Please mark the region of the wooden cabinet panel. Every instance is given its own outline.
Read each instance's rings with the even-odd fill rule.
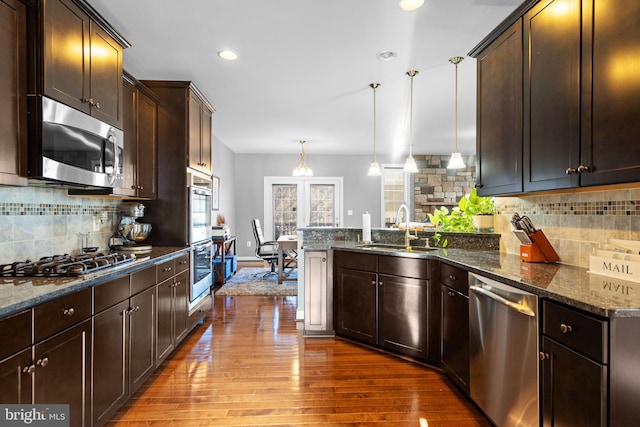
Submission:
[[[31,365],[31,350],[30,348],[0,362],[0,404],[27,404],[31,403],[31,374],[28,370]]]
[[[129,303],[128,299],[94,316],[93,321],[94,342],[93,349],[93,384],[92,402],[93,426],[104,425],[110,418],[118,407],[128,398],[127,375],[127,369],[126,364],[128,352],[127,345],[127,318],[129,314]]]
[[[91,35],[90,40],[90,64],[91,68],[90,87],[91,96],[94,100],[95,106],[92,110],[92,115],[101,120],[121,128],[123,115],[122,106],[122,59],[123,51],[122,47],[101,28],[95,22],[91,21],[90,26]]]
[[[337,285],[334,289],[334,311],[336,333],[354,338],[369,343],[377,344],[378,340],[377,319],[377,274],[338,267],[336,271]]]
[[[131,274],[131,295],[134,295],[155,285],[156,283],[156,266],[152,266],[146,268],[142,270],[137,271]]]
[[[70,404],[70,426],[91,426],[90,396],[91,366],[91,320],[87,320],[77,325],[35,345],[34,350],[35,369],[34,374],[34,404]]]
[[[621,0],[599,1],[589,0],[583,2],[584,39],[582,49],[583,92],[581,165],[591,167],[589,172],[580,174],[581,185],[585,186],[640,181],[640,125],[638,119],[640,111],[640,87],[637,76],[640,72],[640,66],[637,61],[632,60],[633,54],[638,48],[640,37],[640,2],[632,2]]]
[[[441,283],[449,287],[466,296],[468,296],[468,272],[463,269],[444,263],[440,263],[440,272],[439,277]]]
[[[92,287],[93,294],[94,308],[93,313],[98,313],[116,304],[129,298],[130,294],[130,279],[129,275],[126,275],[117,279]]]
[[[137,108],[138,92],[135,86],[127,80],[123,80],[123,135],[124,141],[123,164],[123,182],[122,187],[114,190],[115,193],[127,196],[135,196],[137,187]]]
[[[195,169],[200,170],[202,165],[201,155],[202,133],[202,102],[190,92],[188,108],[188,127],[189,131],[188,142],[188,165]]]
[[[387,274],[399,276],[426,279],[430,278],[429,260],[425,259],[407,258],[381,255],[378,258],[378,271]]]
[[[172,325],[173,284],[173,279],[168,279],[157,285],[157,289],[156,300],[157,304],[156,329],[156,364],[157,366],[166,358],[173,348]]]
[[[201,169],[204,173],[211,174],[213,170],[212,167],[212,111],[205,107],[203,107],[202,112],[201,155],[202,166]]]
[[[0,347],[0,360],[1,360],[31,345],[31,328],[32,324],[31,317],[31,310],[26,310],[0,320],[0,342],[3,344]]]
[[[27,156],[26,152],[27,144],[26,120],[27,116],[26,101],[26,78],[27,74],[26,63],[26,12],[24,4],[16,0],[0,0],[0,58],[0,85],[3,95],[0,99],[0,153],[0,184],[17,185],[27,185],[27,180],[23,176],[27,174],[26,166]]]
[[[392,349],[398,352],[422,359],[427,359],[428,343],[429,282],[425,280],[381,274],[378,276],[379,320],[379,343],[384,347]]]
[[[174,317],[174,341],[176,345],[183,340],[188,332],[188,313],[189,291],[189,271],[184,271],[176,275],[174,287],[174,303],[173,307]]]
[[[523,86],[523,55],[522,20],[518,20],[481,52],[477,59],[477,139],[476,154],[478,159],[477,174],[478,195],[482,196],[515,193],[522,191]]]
[[[440,288],[441,317],[440,321],[441,335],[441,366],[454,382],[465,391],[469,392],[470,363],[469,340],[469,300],[467,295],[445,285],[441,283]]]
[[[37,306],[33,308],[34,328],[34,337],[35,341],[39,341],[65,329],[85,319],[89,319],[91,315],[91,289],[87,288],[77,292],[61,297]]]
[[[572,425],[590,427],[602,427],[607,426],[607,367],[599,364],[559,344],[543,335],[542,340],[542,350],[546,358],[541,365],[542,410],[543,426],[547,427]]]
[[[524,55],[525,84],[524,97],[524,191],[530,191],[573,187],[578,185],[578,173],[567,174],[565,170],[578,167],[580,146],[580,88],[581,0],[543,0],[524,16],[524,46],[528,46],[528,54]]]
[[[129,395],[133,394],[153,372],[155,368],[155,335],[156,293],[155,288],[150,288],[145,291],[134,296],[130,299],[130,304],[133,311],[130,316],[129,333],[129,352],[128,356],[129,366],[128,378],[129,386]]]

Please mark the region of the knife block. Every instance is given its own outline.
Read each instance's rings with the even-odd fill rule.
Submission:
[[[538,230],[528,235],[533,244],[522,244],[520,247],[520,257],[521,261],[530,262],[542,262],[553,263],[559,261],[559,257],[554,249],[542,231],[543,230]]]

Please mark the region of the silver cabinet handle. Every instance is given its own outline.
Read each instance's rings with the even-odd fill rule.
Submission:
[[[35,369],[35,365],[28,365],[30,366],[25,366],[22,370],[23,373],[27,373],[29,374],[33,373]]]
[[[548,353],[540,352],[539,355],[539,357],[541,361],[548,360],[550,357]]]
[[[47,365],[49,362],[48,358],[44,357],[46,358],[39,359],[36,363],[36,365],[44,367],[47,366]]]
[[[63,315],[68,316],[68,317],[73,316],[75,312],[74,308],[68,308],[63,311]]]

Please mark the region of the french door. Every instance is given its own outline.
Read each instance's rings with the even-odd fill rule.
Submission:
[[[264,177],[264,231],[266,239],[276,239],[282,235],[289,235],[296,234],[297,227],[342,227],[342,178],[302,177]]]

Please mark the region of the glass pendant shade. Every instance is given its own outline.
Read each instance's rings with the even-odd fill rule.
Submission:
[[[449,61],[455,65],[455,148],[447,166],[448,169],[461,169],[466,167],[464,161],[461,156],[458,150],[458,64],[465,58],[457,56],[450,59]]]
[[[381,170],[380,166],[376,160],[372,161],[368,172],[368,176],[381,176]]]
[[[304,146],[305,140],[300,141],[301,147],[301,153],[300,155],[301,159],[301,163],[295,167],[291,175],[295,177],[302,176],[313,176],[313,172],[310,166],[306,165],[305,162]]]
[[[403,171],[406,173],[417,173],[418,171],[417,165],[415,160],[413,156],[409,155],[406,160],[404,166]]]
[[[464,168],[466,167],[464,161],[461,156],[462,155],[458,152],[456,151],[452,153],[451,157],[447,166],[448,169],[459,169]]]

